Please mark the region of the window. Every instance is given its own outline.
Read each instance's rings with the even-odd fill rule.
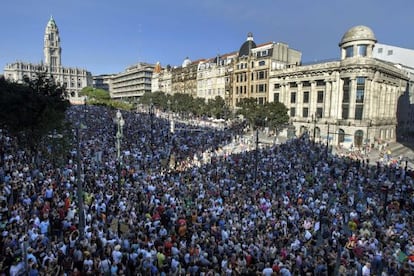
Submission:
[[[302,111],[302,117],[307,118],[309,115],[309,109],[306,107],[304,107]]]
[[[263,105],[264,103],[264,98],[263,97],[259,97],[258,99],[258,103],[259,105]]]
[[[362,120],[363,110],[363,105],[359,104],[360,105],[356,105],[355,108],[355,120]]]
[[[291,92],[291,96],[290,103],[296,103],[296,92]]]
[[[309,103],[309,91],[304,91],[303,94],[303,103]]]
[[[303,87],[310,87],[311,85],[312,84],[308,81],[304,81],[302,84]]]
[[[279,102],[279,93],[274,93],[274,102]]]
[[[350,101],[350,79],[348,78],[344,79],[343,80],[343,94],[342,103],[349,103]]]
[[[262,80],[260,79],[265,79],[266,77],[266,72],[264,71],[260,71],[259,70],[257,79]]]
[[[290,110],[290,117],[295,117],[296,115],[296,108],[295,107],[291,107]]]
[[[388,50],[387,55],[393,55],[393,50]]]
[[[324,80],[317,80],[316,82],[316,86],[325,86],[326,85]]]
[[[297,87],[297,83],[295,82],[291,82],[290,81],[289,86],[294,88]]]
[[[324,91],[317,91],[317,103],[323,103],[324,101]]]
[[[266,84],[259,84],[257,90],[257,92],[262,93],[262,92],[266,92]]]
[[[358,55],[362,57],[368,56],[367,55],[367,45],[363,44],[364,45],[359,45],[357,46],[358,50]]]
[[[383,48],[378,48],[377,52],[380,53],[384,52],[383,51]]]
[[[319,107],[316,109],[316,117],[318,118],[322,118],[323,116],[323,108]]]
[[[363,77],[357,77],[357,82],[356,99],[356,103],[362,103],[364,102],[364,98],[365,82],[365,78]]]
[[[265,61],[260,61],[258,62],[259,66],[264,66],[265,65]]]
[[[346,58],[353,57],[353,46],[348,46],[350,47],[346,47],[345,50],[345,56]]]
[[[278,89],[282,86],[280,84],[274,84],[274,89]]]
[[[347,104],[343,104],[342,107],[342,119],[346,119],[345,120],[349,118],[349,105]]]

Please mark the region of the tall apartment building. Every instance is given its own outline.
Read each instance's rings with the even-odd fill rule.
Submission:
[[[231,65],[237,55],[234,53],[230,53],[213,58],[202,61],[198,64],[197,73],[197,97],[203,98],[207,101],[211,99],[215,99],[217,96],[225,99],[229,99],[230,95],[229,95],[231,88]]]
[[[172,94],[172,76],[171,67],[172,66],[168,65],[164,68],[163,69],[161,65],[158,61],[154,69],[151,82],[151,92],[163,92],[167,94]]]
[[[194,62],[187,58],[183,62],[182,66],[173,68],[169,67],[159,70],[153,75],[152,82],[152,92],[161,91],[167,93],[185,93],[196,97],[200,97],[206,99],[213,99],[217,96],[223,97],[230,107],[235,107],[242,98],[248,98],[252,97],[257,98],[258,102],[262,104],[268,100],[269,71],[272,69],[278,69],[300,64],[301,60],[301,52],[289,48],[287,44],[281,43],[270,42],[257,46],[253,39],[253,35],[249,33],[247,39],[241,46],[239,50],[234,52],[207,59],[201,59]]]
[[[140,62],[127,68],[124,72],[114,75],[110,79],[109,85],[110,97],[116,99],[135,100],[142,96],[146,92],[151,92],[151,83],[152,75],[156,64],[152,64]]]
[[[406,90],[408,79],[406,72],[391,63],[374,58],[373,51],[377,41],[371,29],[365,26],[355,26],[347,31],[343,36],[339,44],[340,50],[340,60],[275,70],[271,70],[269,81],[270,88],[269,95],[269,101],[283,102],[288,108],[294,132],[298,135],[308,132],[317,141],[325,141],[332,145],[353,146],[358,147],[384,141],[396,141],[397,111],[398,99]]]
[[[24,62],[16,62],[6,65],[4,69],[4,77],[11,81],[22,82],[25,77],[34,78],[39,73],[45,73],[56,81],[56,83],[65,86],[69,96],[69,100],[73,103],[83,102],[82,97],[79,96],[79,92],[86,86],[92,86],[92,77],[91,73],[84,69],[63,67],[61,63],[61,59],[62,51],[60,37],[58,28],[54,19],[51,17],[46,26],[44,37],[44,60],[41,64],[36,64]]]
[[[201,60],[195,61],[191,61],[188,57],[183,61],[182,66],[173,68],[171,69],[172,79],[171,86],[172,84],[172,90],[175,93],[180,93],[187,94],[194,97],[197,97],[197,71],[198,65]]]
[[[111,75],[103,74],[105,75],[101,75],[93,76],[93,88],[100,89],[104,90],[109,91],[110,82],[112,75]]]
[[[259,104],[263,104],[268,101],[269,89],[269,83],[270,71],[298,65],[301,63],[301,52],[289,48],[287,44],[281,43],[270,42],[258,45],[254,42],[253,35],[249,33],[246,41],[241,46],[237,57],[233,63],[233,67],[232,72],[233,76],[232,81],[232,91],[230,92],[232,99],[232,106],[235,107],[243,98],[256,98]]]

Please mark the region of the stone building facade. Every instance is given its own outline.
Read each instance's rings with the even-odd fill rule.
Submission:
[[[281,43],[270,42],[257,46],[253,39],[253,35],[249,33],[246,41],[243,43],[238,51],[217,56],[212,58],[192,61],[188,58],[184,60],[181,66],[172,68],[171,67],[161,68],[153,73],[152,84],[152,92],[160,91],[168,94],[179,93],[183,93],[188,94],[194,97],[200,97],[206,100],[213,99],[217,96],[223,97],[229,106],[235,108],[238,102],[243,98],[255,97],[260,104],[268,101],[269,83],[269,73],[271,69],[278,69],[300,64],[301,60],[301,52],[289,48],[287,44]]]
[[[53,77],[57,84],[65,86],[69,99],[73,103],[79,103],[83,102],[83,98],[79,96],[79,92],[86,86],[92,86],[92,76],[90,72],[84,69],[76,68],[62,67],[61,60],[62,51],[59,30],[53,17],[51,17],[46,26],[44,37],[44,60],[41,64],[36,64],[25,62],[16,62],[6,65],[4,69],[4,77],[11,81],[18,82],[22,82],[25,77],[33,78],[40,73],[46,73],[49,77]]]
[[[231,85],[230,68],[233,61],[237,54],[233,54],[219,55],[217,57],[202,61],[198,64],[197,75],[197,97],[205,99],[206,101],[220,97],[224,99],[228,99]]]
[[[164,68],[162,68],[161,64],[158,62],[155,67],[153,72],[151,86],[151,92],[163,92],[167,94],[172,94],[172,73],[171,66],[169,66],[169,65]]]
[[[396,141],[397,111],[398,98],[405,92],[408,79],[406,72],[391,63],[373,58],[373,50],[377,41],[371,29],[365,26],[357,26],[347,30],[339,44],[341,60],[275,70],[271,70],[269,82],[270,87],[269,96],[269,102],[277,101],[284,103],[289,110],[292,126],[296,135],[307,133],[316,141],[325,142],[329,145],[349,147],[362,147],[385,141]]]
[[[252,34],[249,33],[246,41],[241,46],[236,59],[233,63],[232,74],[232,89],[230,93],[232,98],[232,107],[236,107],[239,102],[245,98],[255,98],[259,104],[263,104],[268,101],[270,71],[288,67],[295,65],[299,65],[301,61],[301,52],[288,48],[288,45],[281,43],[270,42],[256,46]]]
[[[198,65],[201,60],[196,61],[192,62],[188,57],[183,62],[182,66],[173,68],[171,70],[172,90],[175,93],[180,93],[187,94],[194,97],[197,97],[197,71]]]
[[[397,133],[400,137],[402,141],[409,139],[411,140],[414,135],[414,50],[395,46],[377,43],[373,52],[373,57],[375,58],[393,63],[405,70],[409,79],[406,91],[403,96],[400,97],[399,101],[397,114],[398,118]]]

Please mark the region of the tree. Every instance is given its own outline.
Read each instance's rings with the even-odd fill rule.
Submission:
[[[65,112],[70,104],[66,97],[66,92],[64,87],[56,84],[53,77],[49,77],[44,73],[40,73],[33,79],[25,78],[22,84],[7,81],[3,78],[0,79],[0,120],[1,128],[6,130],[12,135],[16,137],[21,146],[29,149],[35,151],[41,138],[48,134],[53,130],[62,128],[62,124],[65,117]]]
[[[217,119],[222,118],[224,118],[228,108],[227,107],[223,98],[219,96],[216,96],[215,98],[208,101],[207,108],[210,114],[209,115]]]
[[[240,101],[237,105],[238,109],[237,114],[243,116],[251,127],[255,127],[258,126],[259,118],[258,111],[259,113],[259,107],[255,98],[245,98]]]
[[[94,102],[94,101],[98,102],[102,102],[109,101],[110,99],[110,95],[108,91],[101,89],[96,89],[92,87],[84,87],[79,94],[81,96],[87,96],[88,100],[89,101]]]
[[[285,127],[289,120],[288,110],[284,104],[279,102],[273,102],[269,103],[266,103],[264,106],[266,117],[266,122],[267,126],[271,129],[275,129],[276,133],[277,133],[282,129]]]
[[[274,128],[277,132],[288,122],[289,118],[287,113],[288,109],[286,108],[284,104],[278,102],[266,103],[262,105],[257,104],[257,100],[254,98],[246,98],[241,101],[238,105],[239,108],[238,113],[244,116],[244,117],[248,122],[251,127],[265,127]]]

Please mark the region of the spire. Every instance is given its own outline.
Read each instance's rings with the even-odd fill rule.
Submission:
[[[56,24],[54,19],[52,15],[51,14],[49,21],[47,25],[50,26],[56,27]]]

